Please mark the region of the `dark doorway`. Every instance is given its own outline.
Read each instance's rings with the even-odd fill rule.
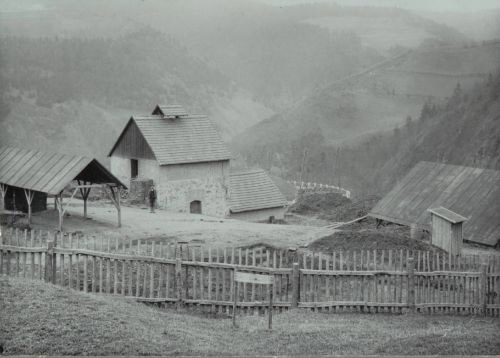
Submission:
[[[131,159],[131,178],[134,179],[138,177],[138,160],[134,159]]]
[[[190,203],[190,213],[195,214],[201,214],[202,212],[201,201],[195,200]]]

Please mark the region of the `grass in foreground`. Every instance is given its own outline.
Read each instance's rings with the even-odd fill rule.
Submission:
[[[468,317],[409,315],[323,314],[300,310],[274,315],[273,332],[266,331],[266,317],[239,317],[240,328],[232,330],[230,319],[214,319],[152,308],[118,297],[108,297],[81,293],[35,281],[0,277],[0,342],[3,346],[5,354],[87,354],[91,355],[146,354],[154,355],[167,354],[257,355],[272,354],[500,354],[500,319]]]

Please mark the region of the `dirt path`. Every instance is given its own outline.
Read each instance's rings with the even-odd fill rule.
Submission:
[[[207,216],[167,212],[163,210],[158,210],[154,213],[150,213],[146,208],[130,207],[122,207],[122,228],[116,226],[117,218],[116,211],[112,205],[94,204],[90,203],[88,214],[91,219],[82,218],[83,207],[79,201],[68,208],[69,216],[64,219],[64,230],[70,232],[81,232],[88,235],[103,234],[112,236],[129,237],[136,239],[159,238],[169,241],[176,240],[218,246],[242,246],[262,242],[281,247],[297,247],[304,246],[317,239],[331,234],[336,230],[320,227],[297,225],[278,225],[254,223],[230,219],[221,219]],[[57,216],[56,211],[50,210],[34,215],[33,224],[36,229],[52,229],[57,227]]]

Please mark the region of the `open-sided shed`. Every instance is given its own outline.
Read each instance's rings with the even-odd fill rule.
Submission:
[[[422,229],[430,230],[431,218],[428,210],[439,207],[444,207],[469,219],[463,224],[463,236],[464,240],[491,246],[499,245],[500,241],[500,171],[423,161],[417,164],[370,212],[370,216],[383,220],[409,226],[414,225]]]
[[[84,202],[84,215],[86,216],[87,201],[90,191],[94,187],[105,187],[109,189],[109,194],[118,211],[118,224],[121,225],[120,199],[118,189],[125,186],[100,163],[96,159],[83,156],[79,156],[8,147],[0,147],[0,194],[3,208],[10,191],[22,192],[25,197],[23,201],[26,205],[28,214],[28,220],[31,219],[32,206],[35,196],[41,197],[49,195],[54,195],[59,213],[59,225],[62,230],[63,217],[66,210],[63,205],[63,191],[75,181],[77,184],[70,186],[73,191],[70,200],[71,201],[79,189]]]

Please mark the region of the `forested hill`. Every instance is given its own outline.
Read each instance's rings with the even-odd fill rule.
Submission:
[[[500,169],[500,74],[492,75],[466,92],[459,83],[448,99],[426,101],[417,117],[408,116],[405,124],[382,133],[367,136],[350,145],[340,147],[331,145],[318,130],[302,136],[287,146],[285,150],[275,155],[266,155],[265,148],[255,154],[263,165],[289,178],[297,178],[304,163],[303,180],[339,184],[351,190],[357,195],[385,193],[416,164],[422,160],[488,168]],[[283,144],[278,138],[282,137],[276,133],[277,142]]]
[[[150,28],[143,29],[114,39],[56,38],[58,37],[36,39],[13,37],[0,37],[0,51],[2,55],[2,73],[9,87],[13,89],[9,97],[22,97],[33,98],[37,105],[46,107],[72,100],[85,100],[99,105],[128,108],[139,108],[145,104],[180,100],[190,107],[202,107],[209,97],[206,92],[209,88],[222,94],[229,93],[231,89],[229,80],[220,73],[193,57],[176,41]]]
[[[491,76],[483,83],[464,93],[458,85],[448,101],[439,104],[425,103],[418,121],[409,121],[407,125],[393,133],[391,137],[385,139],[386,143],[393,142],[393,150],[387,150],[387,157],[380,161],[380,167],[376,171],[379,184],[383,188],[389,187],[417,163],[422,160],[439,162],[500,170],[500,72],[495,76]]]
[[[148,114],[157,103],[179,103],[192,113],[208,113],[222,133],[229,135],[236,130],[241,130],[273,112],[251,99],[251,95],[237,88],[230,79],[191,54],[177,41],[151,28],[145,27],[140,30],[113,38],[57,38],[0,37],[0,99],[1,144],[14,145],[20,144],[45,149],[53,149],[56,142],[58,150],[97,156],[103,159],[127,120],[133,114]]]

